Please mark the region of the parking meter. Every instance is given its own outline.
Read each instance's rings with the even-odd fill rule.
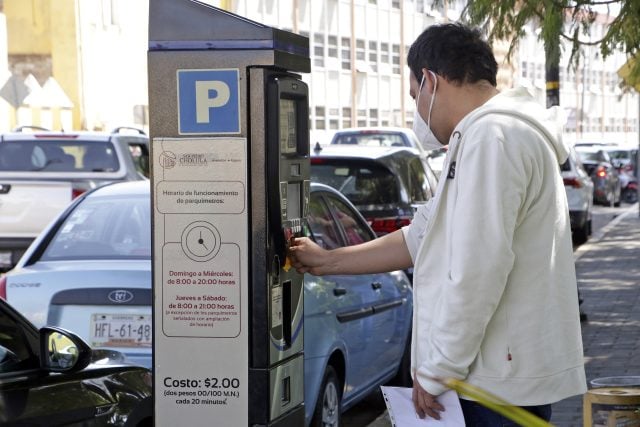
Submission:
[[[148,69],[152,169],[154,330],[154,425],[304,426],[303,347],[303,277],[290,266],[286,250],[292,238],[304,234],[310,192],[309,169],[308,88],[297,73],[310,71],[308,38],[257,23],[194,0],[150,0]]]

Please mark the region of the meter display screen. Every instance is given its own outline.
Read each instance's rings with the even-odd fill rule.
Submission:
[[[295,101],[290,99],[280,99],[279,104],[279,113],[280,111],[279,126],[280,150],[283,154],[295,153],[297,148],[296,105]]]
[[[287,183],[287,195],[286,216],[287,220],[301,218],[302,213],[301,204],[301,185],[300,181],[295,183]]]

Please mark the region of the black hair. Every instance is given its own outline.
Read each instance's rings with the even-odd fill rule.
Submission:
[[[459,23],[435,24],[424,30],[411,46],[407,56],[407,63],[416,78],[420,80],[423,68],[430,70],[450,81],[461,84],[468,83],[475,83],[481,80],[485,80],[495,87],[496,83],[497,64],[491,48],[484,39],[479,29],[465,26]]]

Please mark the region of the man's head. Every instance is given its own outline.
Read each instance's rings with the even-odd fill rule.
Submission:
[[[434,72],[454,84],[471,84],[484,80],[496,87],[497,64],[491,48],[483,38],[479,30],[455,23],[429,26],[415,41],[410,48],[407,58],[408,65],[417,80],[421,80],[423,73],[421,69],[425,68]]]
[[[416,101],[416,115],[414,119],[414,130],[425,148],[448,144],[450,136],[460,120],[470,112],[498,93],[496,85],[497,64],[491,49],[478,30],[459,24],[442,24],[428,27],[415,41],[408,52],[407,62],[410,69],[410,94]]]

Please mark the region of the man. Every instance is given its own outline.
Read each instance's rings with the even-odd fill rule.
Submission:
[[[306,238],[296,239],[289,251],[296,270],[318,275],[375,272],[414,267],[414,313],[412,339],[413,402],[418,415],[439,419],[440,406],[436,397],[446,390],[438,378],[461,378],[549,421],[552,403],[586,391],[572,243],[566,196],[559,168],[568,154],[548,113],[525,90],[496,91],[497,65],[490,48],[478,31],[459,24],[446,24],[428,27],[413,44],[408,54],[411,93],[418,105],[413,129],[427,148],[448,144],[449,148],[435,198],[416,212],[412,224],[394,233],[360,245],[325,251]],[[467,426],[492,426],[510,425],[502,416],[460,396]]]

